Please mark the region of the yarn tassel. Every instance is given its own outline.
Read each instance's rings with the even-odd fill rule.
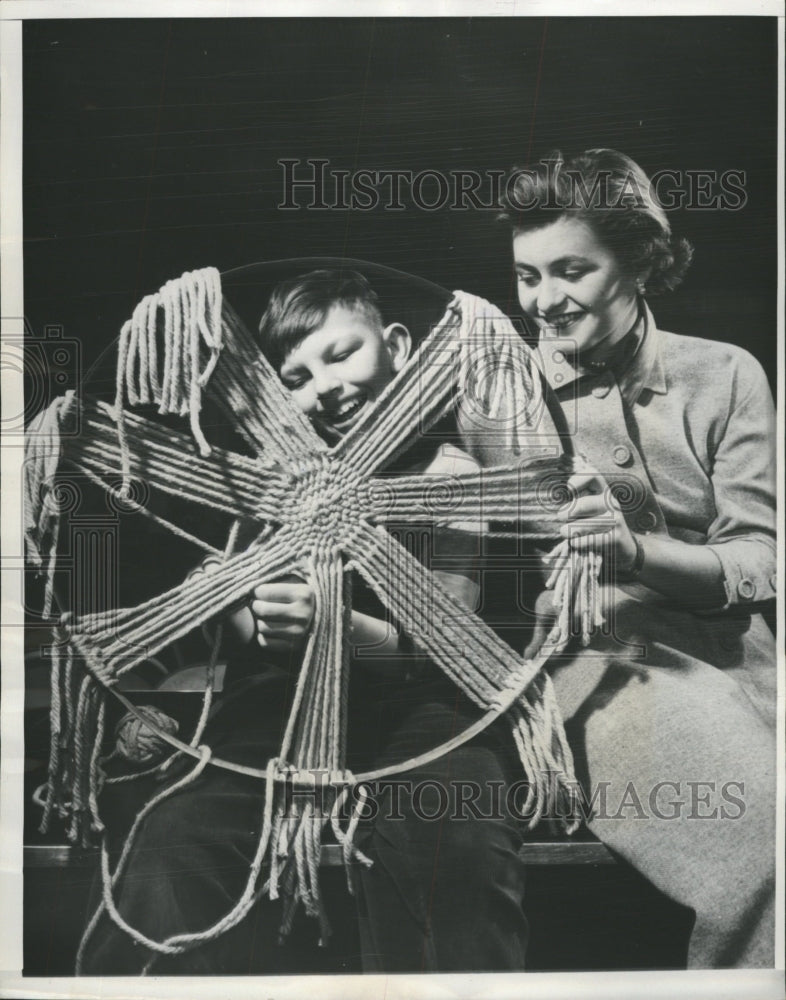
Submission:
[[[62,656],[61,645],[56,643],[52,650],[52,667],[50,677],[50,747],[45,800],[43,804],[43,814],[38,831],[44,833],[48,831],[51,815],[57,796],[57,781],[60,768],[60,745],[63,709],[61,694],[61,662]]]
[[[342,830],[339,822],[341,811],[346,802],[350,786],[345,786],[337,797],[329,816],[332,829],[335,837],[342,850],[343,861],[346,875],[348,891],[354,896],[354,885],[352,875],[352,862],[356,861],[370,868],[374,863],[354,845],[354,837],[362,814],[363,808],[368,797],[368,791],[364,785],[357,786],[358,798],[346,831]]]
[[[587,646],[596,630],[604,621],[601,604],[602,592],[599,581],[603,558],[595,551],[581,552],[571,549],[569,539],[563,539],[549,554],[547,558],[550,568],[545,587],[554,591],[555,624],[545,643],[552,647],[552,653],[558,653],[564,650],[572,637],[580,637],[583,646]]]
[[[68,839],[84,847],[89,846],[89,824],[87,820],[90,808],[91,761],[94,755],[92,744],[95,736],[98,711],[95,694],[95,683],[90,675],[86,675],[82,680],[79,693],[73,739],[73,774],[71,808],[71,822],[67,832]]]
[[[73,391],[69,390],[64,396],[57,398],[31,422],[25,438],[24,486],[24,528],[26,557],[39,572],[45,574],[45,589],[42,615],[47,618],[51,614],[54,594],[54,580],[61,513],[61,502],[64,498],[60,496],[55,479],[61,456],[61,431],[71,429],[77,403]]]
[[[99,814],[98,799],[102,782],[102,774],[100,766],[100,757],[104,736],[105,726],[106,699],[103,692],[96,688],[94,692],[94,700],[97,706],[97,717],[90,763],[88,798],[89,813],[91,818],[90,828],[92,832],[99,833],[103,832],[104,826]]]
[[[277,801],[273,809],[271,831],[266,857],[270,865],[269,875],[260,893],[273,900],[282,898],[283,906],[279,935],[280,943],[289,935],[298,907],[302,906],[306,915],[319,921],[322,944],[326,942],[331,930],[321,895],[319,874],[322,849],[322,830],[329,823],[338,842],[341,847],[349,891],[354,892],[351,869],[354,861],[369,867],[373,863],[353,842],[369,794],[363,785],[359,787],[357,800],[345,829],[341,825],[341,812],[346,803],[353,776],[347,772],[331,776],[331,781],[325,783],[317,780],[324,772],[302,772],[290,767],[283,770],[293,781],[278,782],[273,794]]]
[[[521,815],[527,819],[528,829],[533,829],[543,817],[557,821],[569,835],[578,828],[579,822],[572,807],[575,797],[576,781],[573,756],[567,741],[549,675],[541,674],[529,687],[517,706],[510,710],[509,719],[520,760],[528,781],[527,797],[520,809]]]
[[[192,433],[201,454],[206,457],[212,451],[200,426],[201,394],[217,363],[223,345],[222,296],[219,272],[214,268],[203,268],[167,282],[157,292],[144,298],[121,329],[116,383],[115,410],[119,441],[123,458],[123,489],[128,491],[129,479],[127,444],[122,413],[126,400],[131,405],[154,402],[160,414],[173,413],[188,417]],[[163,373],[159,380],[157,339],[163,337]],[[158,313],[163,312],[163,329],[159,335]],[[208,355],[203,367],[203,348],[207,349]]]

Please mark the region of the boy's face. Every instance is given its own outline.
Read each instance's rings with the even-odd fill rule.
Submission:
[[[295,402],[330,443],[335,442],[355,424],[403,366],[410,352],[411,340],[405,327],[395,323],[383,329],[377,328],[372,319],[359,309],[336,305],[330,310],[323,325],[310,333],[288,353],[280,369],[281,380],[291,393]]]

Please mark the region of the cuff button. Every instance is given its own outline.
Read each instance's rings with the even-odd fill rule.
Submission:
[[[630,463],[632,456],[631,451],[625,444],[615,446],[612,453],[614,462],[619,466],[625,466]]]
[[[652,511],[644,511],[636,517],[636,529],[643,533],[649,533],[653,531],[657,525],[657,515]]]
[[[744,578],[739,581],[737,588],[738,595],[744,600],[750,600],[756,595],[756,587],[752,580],[748,578]]]

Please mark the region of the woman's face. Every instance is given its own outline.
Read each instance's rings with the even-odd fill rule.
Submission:
[[[609,347],[632,329],[638,314],[636,279],[623,272],[617,257],[600,242],[590,224],[578,218],[562,215],[555,221],[539,229],[514,233],[513,248],[520,305],[541,329],[549,327],[549,335],[572,341],[578,352],[605,342]]]

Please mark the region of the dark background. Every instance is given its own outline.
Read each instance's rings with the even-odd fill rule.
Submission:
[[[591,146],[611,146],[632,155],[650,174],[661,169],[745,170],[747,203],[741,211],[680,210],[670,213],[674,230],[695,243],[695,262],[682,289],[650,304],[664,329],[736,342],[754,352],[775,380],[777,26],[774,18],[710,18],[220,19],[27,21],[24,26],[24,197],[26,314],[36,337],[50,324],[81,344],[84,368],[110,343],[140,297],[185,270],[210,264],[223,270],[261,260],[298,256],[350,256],[384,264],[491,299],[511,313],[516,307],[506,230],[493,222],[493,212],[443,210],[282,212],[283,172],[277,159],[327,158],[332,169],[501,170],[536,159],[556,146],[569,154]]]
[[[674,211],[672,228],[695,243],[695,262],[682,289],[650,303],[662,328],[739,343],[759,357],[775,384],[776,319],[777,23],[774,18],[407,19],[84,20],[29,21],[24,24],[24,227],[25,309],[34,350],[28,353],[28,416],[40,407],[47,392],[59,391],[90,373],[91,388],[111,396],[111,344],[139,298],[185,270],[212,264],[223,271],[258,261],[303,256],[350,256],[397,268],[447,287],[469,290],[516,312],[507,231],[493,222],[493,212],[455,211],[283,211],[282,159],[329,158],[331,169],[506,170],[560,147],[567,155],[592,146],[610,146],[630,154],[650,174],[660,170],[745,170],[747,203],[741,211]],[[689,918],[620,864],[598,870],[548,869],[533,872],[529,895],[532,969],[668,968],[682,965]],[[94,871],[78,867],[31,873],[26,877],[26,973],[69,974]],[[43,700],[28,721],[29,785],[38,781],[46,760],[47,719]],[[303,972],[303,953],[291,960]]]

